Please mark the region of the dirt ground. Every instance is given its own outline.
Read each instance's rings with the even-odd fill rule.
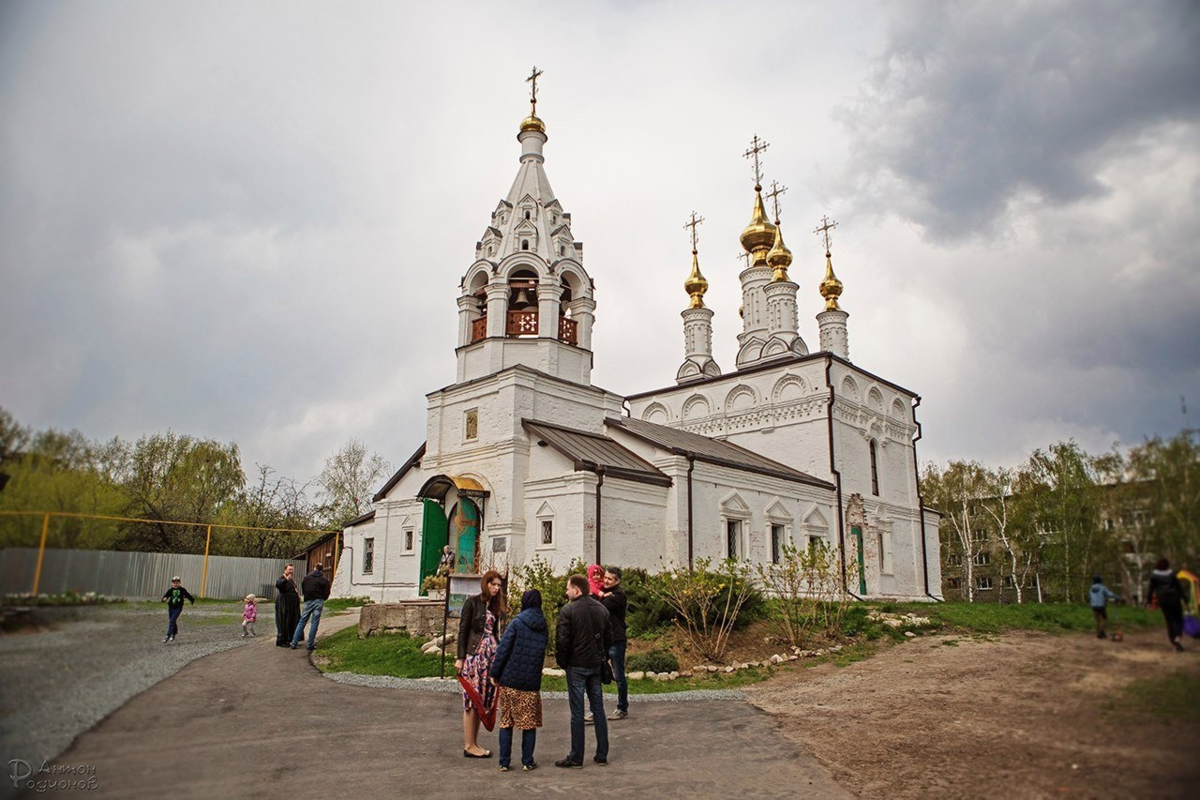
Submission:
[[[1171,650],[1162,630],[1129,633],[1120,644],[1085,634],[1054,635],[1022,632],[993,636],[921,636],[887,648],[871,658],[840,669],[831,664],[785,672],[761,684],[744,688],[753,703],[776,717],[785,735],[820,758],[840,784],[863,798],[983,797],[1030,798],[1061,797],[1111,798],[1200,796],[1200,720],[1172,719],[1142,711],[1124,689],[1134,681],[1159,679],[1182,673],[1200,680],[1200,643],[1180,655]]]

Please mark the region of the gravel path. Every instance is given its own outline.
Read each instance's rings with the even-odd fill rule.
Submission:
[[[355,673],[326,673],[325,677],[339,683],[350,685],[394,689],[410,689],[446,693],[459,693],[461,689],[457,679],[416,679],[385,676],[364,675]],[[692,690],[655,694],[630,694],[630,703],[653,702],[679,702],[691,700],[743,700],[747,697],[741,690]],[[566,700],[567,692],[546,691],[541,693],[544,699]],[[606,702],[610,697],[606,693]]]
[[[241,640],[241,602],[186,605],[180,620],[180,634],[171,645],[161,643],[167,626],[166,605],[135,603],[107,606],[39,608],[33,612],[40,629],[0,635],[0,765],[19,758],[32,763],[51,760],[66,750],[73,740],[129,700],[198,658],[243,645],[268,646],[274,644],[273,606],[261,604],[257,639]]]

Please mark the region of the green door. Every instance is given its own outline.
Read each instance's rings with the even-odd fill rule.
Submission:
[[[855,538],[856,544],[858,568],[859,569],[858,578],[859,587],[858,591],[860,595],[865,595],[867,590],[865,576],[865,565],[863,547],[863,536],[860,527],[852,527],[851,532]]]
[[[429,499],[424,499],[421,551],[419,586],[423,583],[425,578],[436,573],[442,551],[448,541],[447,528],[447,521],[442,507],[434,501]],[[420,594],[425,595],[425,590],[421,589]]]
[[[478,508],[471,499],[461,496],[452,517],[455,539],[457,543],[456,558],[456,568],[459,572],[475,573],[477,564],[477,548],[479,525],[479,515]]]

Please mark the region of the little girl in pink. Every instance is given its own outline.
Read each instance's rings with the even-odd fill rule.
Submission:
[[[587,576],[591,595],[599,599],[605,590],[603,582],[605,569],[600,565],[594,564],[587,568]]]
[[[254,594],[248,594],[245,599],[245,606],[243,616],[242,631],[242,638],[246,638],[247,636],[256,637],[255,624],[257,618],[256,599]]]

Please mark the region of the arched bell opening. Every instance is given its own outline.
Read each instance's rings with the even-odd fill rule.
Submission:
[[[538,276],[532,269],[523,268],[515,271],[509,276],[508,284],[509,288],[506,337],[537,336],[539,331],[538,318],[537,292]]]
[[[488,304],[487,299],[488,274],[480,270],[471,280],[465,293],[473,301],[468,305],[467,312],[470,328],[470,342],[473,343],[484,339],[487,335]]]

